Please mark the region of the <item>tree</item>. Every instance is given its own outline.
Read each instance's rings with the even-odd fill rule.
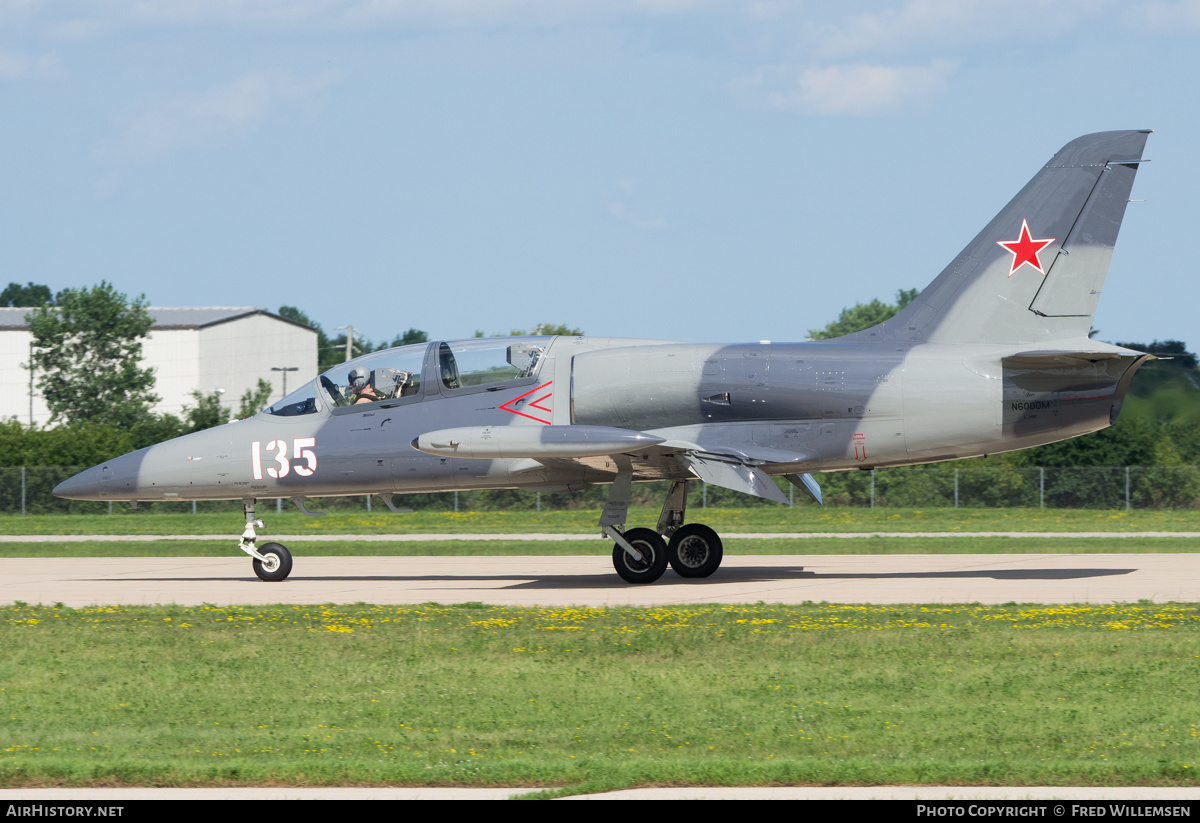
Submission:
[[[245,419],[254,415],[268,406],[273,389],[272,385],[262,378],[258,378],[256,390],[247,389],[240,398],[240,419]]]
[[[918,294],[917,288],[897,291],[897,303],[888,305],[875,298],[870,303],[860,303],[850,308],[843,309],[838,319],[820,330],[809,330],[809,338],[815,340],[825,340],[864,330],[889,319],[912,302]]]
[[[329,347],[319,356],[319,370],[323,372],[347,360],[356,358],[376,350],[374,343],[369,339],[355,333],[351,341],[351,349],[349,359],[346,354],[347,333],[343,332],[331,340]]]
[[[214,391],[208,394],[203,394],[198,390],[193,390],[192,395],[196,402],[196,407],[184,407],[184,415],[188,432],[194,432],[225,424],[229,419],[231,411],[220,404],[220,392]]]
[[[1115,345],[1153,354],[1163,358],[1173,358],[1167,363],[1186,369],[1193,369],[1197,367],[1197,359],[1196,354],[1189,352],[1185,341],[1175,340],[1154,341],[1149,344],[1137,342],[1117,342]]]
[[[344,354],[345,334],[339,338],[340,342],[331,340],[319,323],[312,320],[302,310],[292,306],[281,306],[277,312],[280,316],[316,330],[318,335],[318,371],[323,372],[344,359]]]
[[[87,288],[62,290],[56,296],[57,306],[45,306],[25,316],[34,338],[31,360],[38,386],[51,413],[51,420],[73,423],[88,421],[130,427],[150,415],[150,407],[160,399],[152,391],[154,383],[153,369],[140,368],[142,339],[148,336],[152,320],[146,309],[146,297],[140,296],[131,303],[108,282],[102,281],[100,285]]]
[[[414,344],[425,343],[429,341],[427,333],[421,330],[410,328],[402,334],[397,336],[387,347],[395,347]]]
[[[53,299],[51,291],[48,286],[33,283],[29,282],[26,286],[22,286],[15,282],[11,282],[0,294],[0,306],[7,307],[39,307],[53,304]]]
[[[530,334],[537,335],[583,336],[583,330],[570,327],[565,324],[539,324]],[[525,332],[514,333],[514,336],[523,336]]]
[[[278,311],[278,315],[292,321],[316,330],[318,334],[318,347],[323,348],[329,344],[329,339],[319,324],[309,318],[304,312],[297,308],[292,306],[281,306]]]
[[[499,331],[489,336],[493,337],[514,336],[512,337],[535,335],[533,336],[548,335],[577,336],[585,335],[583,330],[570,327],[565,324],[539,324],[530,331],[522,329],[511,329],[507,336]],[[473,336],[477,338],[485,337],[484,331],[476,330]]]

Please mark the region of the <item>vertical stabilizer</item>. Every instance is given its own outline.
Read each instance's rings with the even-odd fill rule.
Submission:
[[[910,305],[887,322],[850,337],[858,339],[945,343],[1037,343],[1087,337],[1149,130],[1103,132],[1080,137],[1065,145]]]

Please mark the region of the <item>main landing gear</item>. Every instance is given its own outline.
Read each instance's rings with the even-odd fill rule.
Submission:
[[[256,528],[264,526],[263,521],[255,519],[255,499],[249,498],[243,500],[246,523],[245,528],[237,547],[253,558],[252,565],[255,573],[261,580],[269,582],[279,582],[287,578],[292,568],[292,557],[288,549],[281,544],[270,542],[257,549],[255,542],[257,537]]]
[[[702,524],[686,524],[673,533],[667,546],[668,559],[673,570],[682,577],[693,578],[701,578],[711,576],[719,567],[723,557],[723,547],[720,538],[714,530]]]
[[[723,556],[723,545],[715,530],[700,524],[683,524],[686,505],[687,480],[673,482],[660,516],[656,529],[637,528],[624,531],[623,526],[627,513],[632,476],[629,461],[618,461],[618,472],[600,521],[602,534],[614,540],[613,563],[618,575],[627,582],[637,584],[652,583],[659,579],[669,565],[681,578],[706,578],[719,569]]]

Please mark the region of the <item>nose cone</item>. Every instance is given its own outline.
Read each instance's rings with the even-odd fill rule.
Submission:
[[[53,492],[57,497],[78,500],[127,500],[138,499],[136,479],[147,448],[133,453],[112,459],[79,473],[56,486]]]
[[[101,500],[101,484],[100,477],[101,467],[96,466],[79,473],[57,485],[53,491],[54,495],[61,498],[80,500]]]
[[[114,458],[82,472],[58,485],[53,492],[58,497],[81,500],[140,501],[191,499],[219,499],[239,496],[231,483],[221,482],[229,475],[230,453],[230,427],[220,427],[194,433]]]

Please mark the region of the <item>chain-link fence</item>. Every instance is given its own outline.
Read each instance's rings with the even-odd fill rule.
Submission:
[[[1200,508],[1200,466],[1136,467],[957,467],[935,464],[879,470],[817,474],[826,505],[841,506],[916,508],[959,507],[1021,507],[1115,509]],[[395,505],[420,510],[452,511],[593,509],[603,507],[609,487],[597,486],[579,492],[550,494],[513,490],[464,491],[395,496]],[[0,467],[0,514],[101,513],[126,504],[61,500],[52,496],[54,486],[87,467],[64,466]],[[695,481],[689,487],[689,508],[743,508],[776,503]],[[367,511],[384,506],[377,497],[314,498],[311,509],[330,511]],[[143,504],[165,511],[241,511],[241,501],[180,501]],[[632,505],[660,507],[668,487],[666,483],[634,484]],[[810,504],[808,498],[779,477],[779,486],[796,505]],[[260,500],[260,509],[269,509],[274,498]],[[284,499],[275,502],[279,508],[290,504]]]

